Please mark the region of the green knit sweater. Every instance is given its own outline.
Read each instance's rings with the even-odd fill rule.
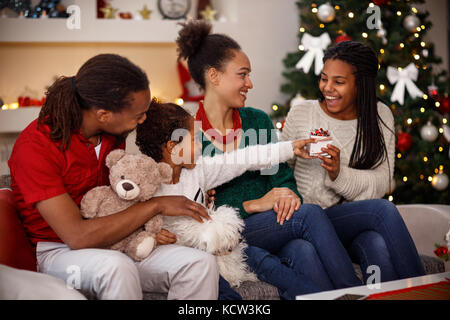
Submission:
[[[303,203],[302,196],[298,193],[295,179],[292,170],[285,162],[279,165],[277,173],[270,175],[262,175],[260,171],[247,171],[242,175],[223,185],[216,188],[216,206],[227,205],[238,209],[242,218],[250,216],[243,208],[243,202],[260,198],[262,197],[272,189],[276,187],[285,187],[289,188],[297,194]],[[271,131],[274,127],[268,115],[262,111],[249,107],[239,109],[239,113],[242,121],[243,137],[247,137],[242,140],[239,148],[245,147],[252,144],[264,144],[278,141],[276,135],[272,136]],[[221,150],[216,148],[206,136],[202,133],[202,149],[212,156],[217,153],[223,153]],[[257,133],[257,141],[249,137],[252,129]]]

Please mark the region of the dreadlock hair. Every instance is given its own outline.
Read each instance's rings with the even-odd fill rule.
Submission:
[[[376,53],[369,47],[361,43],[352,41],[345,41],[337,44],[327,50],[324,54],[323,63],[330,59],[335,60],[340,60],[353,66],[355,70],[355,81],[357,90],[355,103],[357,110],[357,132],[349,164],[350,168],[361,169],[369,169],[378,167],[384,160],[388,158],[386,146],[380,125],[381,123],[388,128],[379,115],[377,107],[376,84],[376,78],[378,70],[378,59]],[[320,102],[324,99],[323,94],[320,92]]]
[[[175,130],[180,129],[184,129],[189,130],[192,117],[188,112],[178,105],[173,103],[160,103],[157,99],[153,98],[148,109],[146,119],[143,123],[138,125],[136,131],[136,144],[141,152],[146,155],[152,157],[155,161],[160,162],[163,158],[163,147],[170,141],[172,141],[172,135]],[[181,138],[178,142],[182,142],[182,136]]]
[[[38,119],[38,124],[44,124],[49,126],[50,130],[49,134],[52,141],[61,142],[59,148],[63,150],[69,147],[72,133],[80,129],[82,122],[82,110],[88,110],[92,108],[102,109],[114,112],[120,112],[132,104],[131,93],[148,89],[149,81],[144,71],[124,57],[114,54],[100,54],[85,62],[74,77],[67,77],[63,76],[56,80],[48,89],[46,93],[46,100],[40,112]]]
[[[224,64],[234,57],[234,50],[242,50],[237,42],[228,36],[221,34],[211,34],[212,29],[212,25],[204,20],[192,20],[186,23],[179,23],[183,28],[179,31],[179,35],[176,40],[179,55],[178,59],[187,59],[189,72],[196,83],[203,89],[205,89],[205,72],[211,67],[222,71]]]

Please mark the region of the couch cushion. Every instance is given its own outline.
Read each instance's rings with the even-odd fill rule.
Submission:
[[[242,296],[243,300],[280,300],[279,294],[277,288],[267,283],[259,281],[254,282],[246,281],[239,286],[239,288],[234,289]],[[163,300],[167,299],[167,294],[161,293],[144,293],[144,300]]]
[[[17,214],[17,212],[12,199],[12,191],[3,188],[0,192],[0,263],[16,268],[36,271],[36,261],[35,254],[27,238],[21,222]]]

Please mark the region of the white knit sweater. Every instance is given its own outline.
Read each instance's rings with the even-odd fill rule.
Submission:
[[[287,141],[274,144],[259,145],[255,145],[221,154],[217,154],[213,157],[199,157],[197,164],[193,169],[189,169],[183,168],[178,183],[174,184],[162,184],[154,196],[184,195],[189,199],[199,203],[205,205],[205,193],[210,190],[232,180],[249,170],[258,170],[273,167],[294,157],[293,146],[291,141]]]
[[[323,162],[319,159],[310,160],[297,158],[287,162],[293,168],[298,190],[303,197],[305,203],[319,204],[323,209],[337,204],[342,197],[348,201],[364,200],[383,197],[389,190],[391,180],[393,176],[394,166],[395,141],[394,128],[394,121],[392,113],[386,105],[378,102],[378,113],[391,132],[381,123],[381,126],[385,141],[388,154],[388,159],[375,169],[367,170],[352,169],[348,166],[357,132],[357,120],[340,120],[332,118],[323,111],[317,100],[306,100],[290,108],[281,136],[281,140],[287,140],[308,139],[311,129],[322,128],[329,131],[333,140],[332,144],[340,149],[340,172],[335,181],[331,181],[327,171],[319,165]]]

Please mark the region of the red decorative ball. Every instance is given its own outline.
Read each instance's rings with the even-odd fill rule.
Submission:
[[[344,41],[352,41],[352,38],[345,34],[338,36],[335,40],[335,42],[336,44]]]
[[[390,0],[374,0],[372,1],[375,5],[380,6],[387,4],[389,1]]]
[[[440,104],[439,109],[439,111],[443,114],[450,113],[449,97],[443,97],[439,99]]]
[[[405,132],[401,132],[397,134],[397,142],[396,146],[397,150],[401,151],[402,152],[409,150],[412,145],[413,139],[412,141],[412,137],[409,133]]]

